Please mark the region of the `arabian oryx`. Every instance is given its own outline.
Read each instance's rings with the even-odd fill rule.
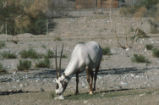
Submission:
[[[56,71],[57,78],[56,79],[56,89],[55,91],[57,95],[60,95],[54,99],[64,99],[63,95],[62,95],[66,88],[68,83],[71,78],[71,75],[76,74],[76,89],[75,94],[78,94],[79,92],[78,88],[79,78],[79,73],[85,70],[86,70],[88,85],[89,83],[89,94],[93,94],[93,90],[94,92],[96,89],[96,83],[97,75],[101,61],[102,57],[102,50],[100,46],[97,42],[93,41],[91,41],[87,43],[80,43],[75,46],[70,59],[69,63],[66,68],[63,74],[61,75],[60,76],[61,64],[61,60],[63,49],[63,45],[62,47],[59,65],[59,69],[57,66],[57,46],[56,49],[56,55],[55,59]],[[94,80],[94,87],[92,87],[93,83],[93,78]],[[95,69],[95,72],[93,72],[93,69]]]

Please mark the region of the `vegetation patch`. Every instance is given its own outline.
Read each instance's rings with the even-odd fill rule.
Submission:
[[[63,54],[62,57],[63,58],[67,58],[67,56]]]
[[[139,63],[150,63],[150,61],[144,56],[140,54],[134,54],[132,58],[130,59],[134,62]]]
[[[22,58],[35,58],[33,59],[37,58],[41,58],[43,55],[36,52],[34,49],[30,48],[31,49],[21,51],[20,54]]]
[[[104,55],[111,55],[111,51],[109,47],[105,47],[107,48],[102,48],[103,54]]]
[[[134,5],[135,6],[130,6],[128,5],[121,8],[120,7],[120,12],[122,15],[131,16],[137,17],[150,16],[157,17],[158,15],[158,13],[156,11],[158,10],[157,6],[158,8],[159,1],[157,0],[139,0],[141,1],[137,1],[139,2]]]
[[[20,71],[27,71],[31,68],[32,64],[32,62],[28,60],[20,60],[18,66],[17,64],[17,69]]]
[[[133,40],[138,40],[140,38],[149,38],[149,37],[144,31],[139,28],[136,28],[135,30],[135,34],[130,38]]]
[[[47,53],[46,57],[49,58],[53,58],[54,56],[54,52],[52,50],[48,50]]]
[[[49,68],[50,66],[50,62],[49,58],[45,57],[42,61],[41,59],[37,64],[36,62],[36,67],[41,68]]]
[[[6,45],[4,41],[0,41],[0,49],[5,47],[5,45]]]
[[[152,51],[153,56],[155,57],[159,57],[159,49],[155,48],[153,48]]]
[[[7,73],[7,72],[1,63],[0,64],[0,74],[4,74]]]
[[[148,44],[145,46],[147,50],[151,50],[155,47],[151,44]]]
[[[1,53],[1,56],[4,58],[9,59],[13,59],[17,58],[16,54],[13,53],[9,51],[5,51]]]
[[[62,41],[61,37],[57,36],[59,37],[55,37],[54,40],[55,41]]]
[[[94,99],[99,98],[110,98],[124,96],[133,96],[143,94],[151,94],[155,91],[157,90],[151,90],[137,89],[133,90],[123,89],[124,90],[119,90],[105,91],[95,93],[92,95],[87,94],[89,93],[81,93],[78,95],[69,95],[65,96],[65,99],[70,100],[84,100],[91,99],[96,98]],[[53,94],[52,97],[55,97],[55,94]]]
[[[36,35],[46,33],[47,29],[46,30],[47,25],[46,27],[47,22],[47,18],[45,14],[48,9],[48,0],[12,0],[0,0],[0,12],[1,10],[0,17],[0,29],[1,29],[0,33],[3,33],[13,35],[24,33],[31,33]]]

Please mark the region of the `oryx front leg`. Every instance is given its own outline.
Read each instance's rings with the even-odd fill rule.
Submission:
[[[92,96],[93,92],[92,86],[93,82],[93,76],[91,74],[92,69],[91,69],[88,67],[86,67],[87,79],[87,81],[89,85],[89,94],[91,94]]]
[[[79,80],[79,73],[77,71],[76,76],[76,89],[75,94],[76,96],[79,92],[78,86]]]

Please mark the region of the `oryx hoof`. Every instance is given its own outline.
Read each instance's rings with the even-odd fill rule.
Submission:
[[[89,94],[92,95],[93,95],[93,91],[89,91]]]

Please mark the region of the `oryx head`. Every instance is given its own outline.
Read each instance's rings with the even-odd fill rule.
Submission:
[[[64,45],[62,45],[61,53],[60,54],[60,58],[59,65],[58,67],[57,60],[57,45],[56,47],[55,54],[55,58],[56,72],[56,90],[55,91],[57,95],[61,95],[64,91],[66,88],[68,82],[66,78],[65,79],[65,75],[61,75],[61,63],[63,51]]]

